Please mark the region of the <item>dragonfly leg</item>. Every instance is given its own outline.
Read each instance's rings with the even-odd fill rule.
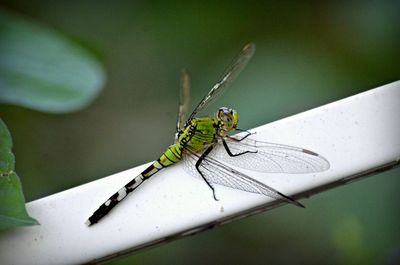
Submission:
[[[228,136],[228,138],[229,138],[235,141],[239,142],[245,139],[251,135],[255,134],[256,133],[252,133],[246,130],[240,129],[238,128],[234,129],[240,132],[246,132],[246,135],[241,138],[240,139]]]
[[[203,179],[212,191],[213,192],[213,196],[216,201],[218,201],[215,194],[215,190],[214,188],[204,176],[199,167],[201,167],[200,166],[202,162],[208,154],[212,151],[213,147],[214,146],[211,146],[207,148],[197,161],[195,165],[196,168],[198,172],[202,177]]]
[[[228,146],[228,145],[224,139],[222,139],[223,145],[225,149],[229,156],[234,157],[242,155],[249,153],[257,153],[257,151],[246,151],[235,154],[232,153]]]

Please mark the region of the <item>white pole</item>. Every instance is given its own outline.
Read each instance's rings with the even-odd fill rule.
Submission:
[[[217,186],[216,191],[219,201],[214,200],[208,187],[199,179],[190,177],[182,169],[182,165],[178,164],[162,171],[142,185],[96,225],[88,228],[84,223],[94,210],[112,194],[142,171],[147,165],[141,166],[28,203],[27,207],[29,214],[40,222],[40,226],[18,228],[6,231],[0,235],[0,255],[2,264],[76,264],[100,261],[203,230],[218,224],[276,206],[281,203],[268,197]],[[283,174],[256,174],[256,178],[282,192],[299,199],[361,177],[385,170],[399,164],[400,156],[400,80],[393,83],[254,129],[257,139],[265,141],[302,147],[319,153],[330,161],[330,170],[320,173],[295,175]]]

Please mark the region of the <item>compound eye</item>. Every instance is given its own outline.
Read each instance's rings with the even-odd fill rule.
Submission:
[[[222,119],[225,115],[224,110],[222,109],[220,109],[218,113],[218,116]]]
[[[224,114],[228,114],[229,113],[229,109],[225,107],[222,107],[218,110]]]

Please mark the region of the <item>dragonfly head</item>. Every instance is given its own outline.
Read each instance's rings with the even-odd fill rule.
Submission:
[[[218,111],[216,115],[216,117],[220,125],[220,129],[223,134],[224,134],[230,131],[235,130],[238,124],[238,112],[235,110],[229,108],[223,107],[221,107]]]

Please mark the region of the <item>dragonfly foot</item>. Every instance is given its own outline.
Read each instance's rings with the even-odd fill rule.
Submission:
[[[215,201],[219,201],[219,200],[216,196],[214,189],[213,192],[213,197]]]

